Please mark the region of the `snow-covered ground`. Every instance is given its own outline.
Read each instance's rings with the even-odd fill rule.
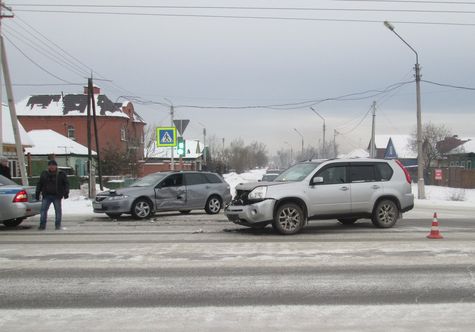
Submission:
[[[452,188],[433,186],[426,186],[426,200],[415,200],[415,209],[405,214],[405,218],[431,217],[430,211],[444,210],[449,212],[442,215],[449,218],[462,217],[467,214],[467,210],[475,212],[475,189],[466,189]],[[79,215],[88,218],[98,215],[92,212],[92,202],[86,198],[84,191],[76,190],[72,190],[69,199],[63,201],[63,215]],[[256,182],[261,179],[265,173],[266,169],[257,169],[240,174],[234,173],[224,174],[224,179],[231,185],[231,192],[234,196],[236,186],[240,183]],[[417,197],[417,185],[413,184],[413,192]],[[51,206],[49,213],[52,217],[54,214],[54,210]]]

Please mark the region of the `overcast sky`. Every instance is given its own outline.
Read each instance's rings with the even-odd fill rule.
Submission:
[[[373,89],[382,90],[391,84],[413,80],[414,53],[381,23],[385,20],[395,22],[396,31],[419,52],[423,80],[475,88],[475,2],[466,5],[407,2],[343,1],[130,1],[53,1],[13,0],[6,3],[12,6],[17,17],[3,20],[3,33],[20,49],[42,67],[63,80],[74,83],[85,83],[88,70],[81,66],[72,72],[70,64],[60,65],[37,51],[38,46],[26,40],[39,34],[24,24],[29,24],[96,72],[114,82],[95,81],[113,101],[121,95],[137,95],[140,99],[166,103],[168,99],[176,105],[225,106],[273,105],[325,99]],[[202,124],[206,126],[208,135],[229,141],[240,136],[247,142],[255,140],[265,143],[271,153],[290,144],[297,150],[300,146],[300,139],[294,128],[302,133],[306,144],[317,144],[322,135],[322,121],[305,104],[305,108],[281,107],[276,109],[176,108],[176,118],[191,119],[185,138],[201,138]],[[370,137],[371,117],[367,117],[358,125],[374,100],[378,103],[376,134],[408,134],[415,128],[415,82],[388,93],[357,101],[326,101],[313,106],[327,121],[327,140],[332,139],[335,127],[341,134],[336,137],[343,151],[367,146]],[[475,137],[475,91],[449,88],[422,83],[422,101],[423,121],[446,125],[456,134]],[[63,82],[38,69],[7,40],[7,49],[13,82],[17,84],[59,84]],[[253,10],[118,8],[73,8],[18,6],[32,3],[47,4],[80,4],[218,6],[292,7],[339,10]],[[378,22],[277,20],[198,17],[179,17],[50,13],[25,11],[36,10],[100,11],[173,14],[292,17],[319,19],[364,20]],[[14,86],[17,101],[35,93],[82,93],[82,87],[71,85],[42,86]],[[169,125],[168,109],[161,105],[142,105],[135,103],[136,109],[149,124]],[[464,26],[403,23],[401,22],[437,22],[474,24]],[[55,45],[44,40],[39,43],[64,58]],[[459,11],[455,13],[406,12],[402,10]],[[384,12],[366,12],[343,10],[350,9],[393,10]]]

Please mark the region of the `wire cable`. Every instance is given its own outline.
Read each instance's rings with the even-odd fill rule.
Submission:
[[[70,84],[75,84],[73,83],[63,79],[60,77],[54,74],[36,62],[24,52],[11,40],[6,36],[4,36],[5,39],[9,41],[10,44],[20,52],[23,56],[40,69],[49,75],[65,83]]]
[[[201,14],[175,14],[153,13],[129,12],[111,12],[89,11],[78,11],[56,10],[46,10],[24,9],[18,9],[15,11],[35,13],[48,13],[71,14],[109,15],[132,16],[164,17],[176,17],[199,18],[213,18],[236,19],[247,19],[270,20],[284,20],[301,21],[338,22],[365,23],[376,23],[380,24],[384,22],[380,20],[359,19],[327,18],[309,18],[301,17],[269,16],[255,16],[233,15],[223,15]],[[475,23],[469,23],[433,21],[403,21],[393,20],[391,22],[397,24],[437,25],[454,26],[475,26]]]

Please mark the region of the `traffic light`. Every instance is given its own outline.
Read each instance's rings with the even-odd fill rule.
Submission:
[[[184,141],[183,137],[178,137],[177,140],[177,150],[178,156],[183,157],[185,156],[186,152],[185,153],[186,149],[185,140]]]

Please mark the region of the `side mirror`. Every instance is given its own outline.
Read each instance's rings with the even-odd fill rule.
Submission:
[[[313,179],[312,177],[311,184],[312,185],[314,185],[319,184],[324,182],[324,181],[323,177],[314,177]]]

